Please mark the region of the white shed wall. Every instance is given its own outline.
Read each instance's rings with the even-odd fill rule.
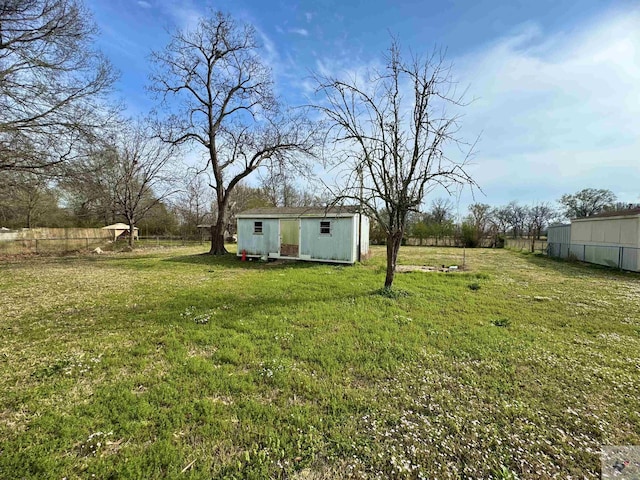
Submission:
[[[626,270],[640,271],[640,216],[629,216],[625,217],[618,217],[590,218],[574,220],[571,225],[571,252],[580,259],[588,262],[622,268]]]
[[[627,217],[625,218],[599,218],[574,220],[571,225],[571,242],[575,244],[600,245],[634,247],[640,247],[640,218],[636,217]]]

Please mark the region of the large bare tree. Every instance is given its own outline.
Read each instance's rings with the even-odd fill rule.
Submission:
[[[0,171],[26,171],[39,172],[53,165],[61,164],[76,157],[78,143],[92,135],[95,128],[103,125],[112,109],[107,107],[106,97],[117,76],[108,61],[91,47],[96,28],[79,0],[5,0],[0,3]]]
[[[117,133],[113,147],[110,151],[115,157],[115,175],[112,180],[113,184],[114,204],[117,212],[126,219],[130,229],[129,234],[129,245],[133,248],[134,240],[135,225],[149,212],[172,194],[177,192],[173,185],[175,177],[171,167],[175,157],[175,148],[161,141],[152,135],[151,129],[143,122],[138,121],[131,124],[123,131]]]
[[[176,32],[166,48],[151,55],[155,66],[150,89],[163,100],[164,106],[173,112],[161,128],[161,138],[175,145],[190,144],[200,147],[210,172],[212,179],[211,186],[215,192],[217,211],[216,222],[212,228],[211,254],[225,254],[224,231],[230,195],[238,184],[262,165],[272,161],[283,162],[311,154],[315,143],[314,130],[300,110],[295,116],[285,113],[274,94],[272,72],[261,58],[254,28],[250,25],[237,23],[229,16],[218,12],[201,19],[195,29]]]
[[[384,287],[389,290],[393,284],[397,258],[409,214],[418,210],[427,193],[438,185],[448,190],[456,184],[476,184],[465,169],[473,147],[459,139],[459,114],[447,113],[447,107],[460,107],[464,105],[462,95],[456,92],[450,69],[441,53],[436,52],[427,58],[414,56],[409,60],[403,59],[398,43],[393,40],[383,69],[371,69],[362,75],[354,78],[318,76],[319,92],[324,93],[325,101],[318,106],[333,127],[331,135],[343,154],[339,160],[348,166],[348,176],[335,197],[360,203],[368,214],[372,215],[385,232],[387,248],[387,267]],[[449,155],[451,147],[462,154],[458,159]]]

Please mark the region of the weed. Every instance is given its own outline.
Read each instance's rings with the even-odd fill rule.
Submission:
[[[511,320],[507,318],[503,318],[499,319],[495,319],[491,320],[491,324],[494,326],[501,327],[509,327],[511,324]]]
[[[103,432],[99,431],[89,435],[87,439],[78,445],[77,451],[80,456],[95,456],[105,445],[106,440],[109,436],[113,435],[113,432]]]
[[[478,282],[474,282],[470,284],[469,283],[468,287],[470,290],[475,291],[479,290],[481,287],[481,286]]]

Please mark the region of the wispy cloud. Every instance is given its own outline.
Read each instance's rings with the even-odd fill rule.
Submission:
[[[138,0],[137,2],[138,6],[139,6],[146,9],[150,9],[152,6],[150,3],[144,0]]]
[[[308,30],[303,28],[292,28],[288,30],[291,33],[299,35],[305,37],[307,37],[309,34]]]
[[[315,15],[311,12],[305,12],[304,14],[307,21],[309,23],[311,22],[314,16]]]
[[[586,187],[609,188],[623,201],[638,201],[640,174],[638,155],[640,147],[640,67],[637,56],[640,49],[640,9],[622,14],[613,14],[576,27],[572,30],[550,34],[534,23],[523,25],[511,34],[479,47],[465,55],[451,59],[459,91],[469,86],[467,100],[474,100],[463,110],[461,137],[471,142],[481,133],[481,138],[470,172],[487,196],[462,195],[461,210],[474,201],[501,204],[516,199],[522,202],[554,201],[564,193],[571,193]],[[314,70],[320,74],[350,79],[366,85],[365,71],[370,67],[382,67],[374,62],[358,60],[359,55],[353,52],[349,57],[316,58]],[[302,82],[300,88],[311,96],[313,83]],[[435,197],[444,194],[436,190]]]
[[[637,60],[637,53],[640,49],[640,11],[601,18],[572,32],[547,35],[538,27],[527,24],[516,34],[500,39],[484,48],[454,60],[457,76],[470,85],[470,96],[479,97],[465,111],[465,129],[470,132],[483,132],[474,173],[486,192],[489,203],[499,203],[507,199],[503,195],[528,196],[529,200],[556,199],[560,194],[591,186],[611,189],[623,196],[625,191],[637,191],[638,175],[637,153],[640,146],[640,86],[640,64]]]
[[[179,29],[188,30],[194,29],[199,23],[206,10],[200,8],[191,0],[185,0],[178,3],[168,2],[163,4],[163,9],[165,14],[168,15]]]

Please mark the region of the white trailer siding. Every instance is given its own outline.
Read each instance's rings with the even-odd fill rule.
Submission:
[[[587,217],[573,220],[571,226],[571,252],[579,259],[587,262],[621,268],[627,270],[640,271],[640,256],[638,252],[640,245],[640,215],[622,215],[618,216]]]
[[[624,246],[640,248],[640,227],[639,217],[620,217],[588,218],[573,220],[571,227],[571,237],[572,243],[580,244],[593,245]]]

